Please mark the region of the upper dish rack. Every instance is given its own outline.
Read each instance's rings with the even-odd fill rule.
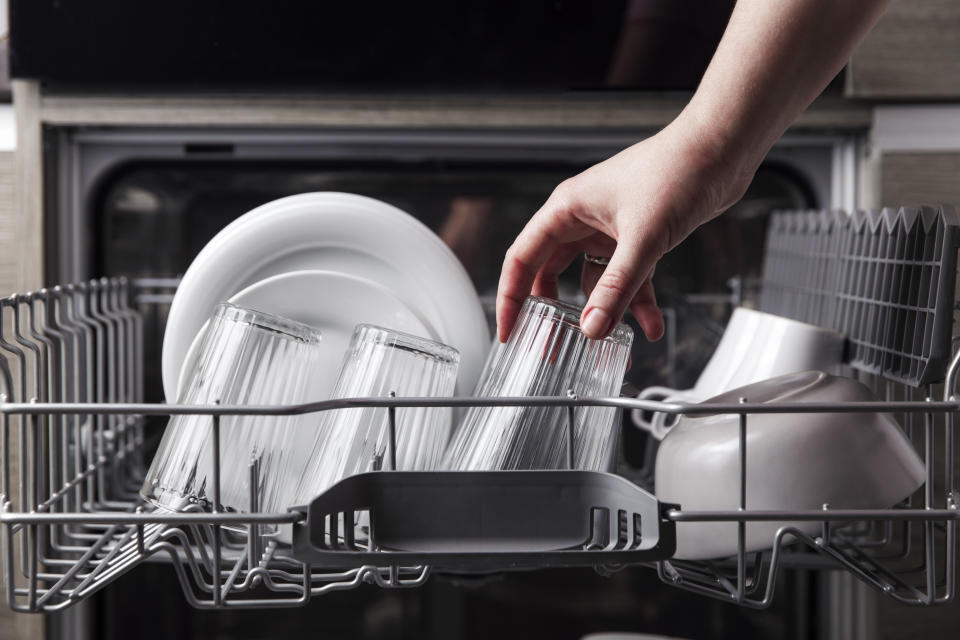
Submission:
[[[188,601],[199,608],[301,606],[313,596],[370,582],[389,588],[418,586],[434,571],[464,572],[589,565],[604,573],[637,563],[652,566],[666,583],[754,608],[770,605],[780,567],[796,564],[846,569],[899,602],[932,605],[952,599],[955,591],[957,511],[953,461],[958,355],[948,368],[956,265],[957,215],[946,207],[848,214],[796,212],[774,215],[768,236],[762,304],[765,310],[844,331],[851,339],[850,365],[885,401],[880,403],[681,405],[612,398],[362,398],[288,407],[174,406],[143,404],[143,325],[136,305],[168,302],[170,282],[144,281],[141,291],[120,278],[56,287],[0,300],[0,378],[5,394],[0,410],[3,457],[0,515],[5,585],[9,606],[22,611],[57,610],[83,599],[142,561],[163,556],[171,562]],[[150,513],[138,498],[146,417],[188,413],[211,416],[214,478],[219,478],[220,417],[226,415],[318,412],[348,406],[382,406],[389,412],[404,406],[466,406],[476,404],[565,406],[571,427],[578,407],[600,405],[677,414],[731,413],[740,415],[739,510],[692,512],[664,503],[621,477],[582,471],[463,473],[379,472],[350,477],[304,506],[285,513],[261,513],[252,491],[248,513]],[[747,508],[746,448],[749,415],[762,412],[873,412],[895,412],[906,432],[923,450],[927,477],[922,493],[891,509],[758,512]],[[676,527],[692,521],[738,522],[737,552],[732,559],[703,562],[673,561]],[[821,522],[821,534],[813,537],[792,526],[780,527],[767,553],[745,553],[745,522],[755,520]],[[293,527],[293,546],[287,548],[260,534],[266,522]],[[369,522],[364,541],[354,539],[354,522]],[[249,466],[250,487],[258,486],[258,464]],[[213,481],[213,503],[219,504],[219,480]],[[947,375],[942,390],[930,384]]]
[[[119,279],[56,287],[0,300],[0,376],[6,394],[0,409],[2,453],[0,512],[4,584],[9,607],[21,612],[55,611],[79,602],[145,560],[162,559],[172,564],[188,602],[200,608],[300,606],[325,593],[372,583],[388,589],[421,586],[432,572],[476,572],[587,565],[604,574],[635,564],[654,569],[666,584],[760,609],[771,604],[780,568],[797,565],[847,570],[900,603],[928,605],[950,601],[955,594],[957,511],[953,431],[960,404],[954,399],[960,356],[954,357],[944,388],[925,386],[925,399],[914,400],[908,387],[865,374],[883,403],[685,405],[612,398],[363,398],[284,407],[177,406],[142,403],[142,325],[136,305],[164,299]],[[284,513],[168,513],[151,511],[139,500],[145,418],[183,413],[207,414],[217,443],[221,415],[318,412],[348,406],[465,406],[473,404],[553,404],[566,407],[571,423],[578,407],[599,405],[687,414],[731,413],[740,415],[742,452],[751,414],[892,411],[925,456],[927,480],[919,495],[889,510],[758,511],[747,509],[745,454],[741,458],[740,510],[693,512],[665,504],[623,478],[594,472],[562,471],[463,473],[378,472],[351,477],[303,507]],[[675,527],[691,521],[820,521],[822,533],[813,537],[787,525],[779,530],[768,552],[746,554],[741,532],[733,558],[696,562],[672,560]],[[294,544],[289,548],[259,534],[263,523],[280,523],[294,527]],[[366,541],[351,540],[351,525],[366,511],[372,526]],[[258,468],[250,463],[251,487],[256,485]],[[235,534],[236,524],[246,527],[247,535]]]

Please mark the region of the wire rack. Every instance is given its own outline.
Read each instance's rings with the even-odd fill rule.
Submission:
[[[168,296],[140,292],[124,279],[103,280],[52,288],[0,300],[0,376],[4,394],[0,408],[2,458],[0,513],[4,585],[8,606],[20,612],[55,611],[79,602],[145,561],[163,561],[172,566],[188,602],[197,608],[260,608],[301,606],[326,593],[372,583],[386,589],[423,586],[432,572],[493,571],[588,565],[604,575],[633,565],[655,570],[665,584],[758,609],[771,604],[780,571],[790,566],[848,571],[896,601],[927,606],[951,601],[955,592],[957,507],[954,468],[954,431],[959,404],[954,398],[960,357],[954,357],[943,387],[925,386],[919,399],[904,385],[864,375],[883,400],[876,403],[687,405],[614,398],[362,398],[284,407],[185,406],[143,403],[142,304],[164,303]],[[607,474],[567,471],[491,472],[481,475],[494,481],[449,482],[458,475],[419,474],[421,491],[410,493],[405,508],[386,513],[390,489],[416,480],[411,473],[383,471],[354,477],[302,507],[283,513],[258,512],[254,496],[248,513],[152,511],[137,495],[143,476],[144,429],[147,419],[188,413],[209,416],[214,443],[218,443],[222,415],[312,413],[352,406],[409,407],[476,405],[563,405],[571,424],[579,407],[600,406],[691,414],[728,413],[740,415],[740,509],[694,512],[663,503],[625,479]],[[761,413],[859,412],[893,412],[926,461],[926,483],[916,495],[891,509],[875,510],[758,511],[748,509],[745,448],[750,416]],[[738,552],[732,557],[698,562],[672,560],[675,527],[685,522],[724,521],[738,523]],[[822,532],[814,537],[793,526],[781,527],[765,552],[745,553],[744,526],[747,521],[818,521]],[[460,508],[467,517],[473,505],[501,514],[502,526],[466,536],[448,509]],[[365,511],[376,525],[363,544],[346,536],[353,514]],[[261,534],[261,524],[292,526],[294,545],[286,546]],[[538,513],[544,487],[571,497]],[[552,546],[544,547],[541,518],[550,520]],[[456,498],[466,486],[474,491],[469,500]],[[250,464],[251,486],[256,486],[258,467]],[[543,515],[525,520],[514,516],[526,511]],[[221,464],[214,446],[214,465]]]
[[[762,310],[838,331],[847,336],[850,343],[849,362],[857,369],[916,387],[944,378],[951,352],[952,310],[957,269],[957,248],[960,243],[960,219],[953,206],[942,205],[859,211],[788,211],[773,213],[767,233],[761,301]]]

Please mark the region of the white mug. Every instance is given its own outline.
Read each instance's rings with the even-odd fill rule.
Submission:
[[[887,413],[862,412],[858,413],[764,413],[749,415],[746,436],[746,508],[753,510],[819,510],[825,503],[836,509],[877,509],[890,507],[911,494],[925,482],[925,465],[894,419]],[[683,415],[658,448],[655,477],[656,495],[660,501],[680,504],[683,510],[736,510],[740,503],[740,417],[733,413],[702,416]],[[866,386],[849,378],[808,371],[781,376],[728,391],[708,401],[719,404],[735,404],[740,396],[754,403],[825,403],[877,402],[877,398]],[[676,559],[724,558],[737,552],[737,524],[732,522],[678,522]],[[770,548],[780,527],[789,524],[812,536],[820,529],[820,521],[780,522],[750,522],[745,529],[745,551],[752,552]]]
[[[817,326],[739,306],[733,313],[717,347],[693,388],[680,390],[657,386],[648,387],[638,395],[639,399],[669,402],[697,402],[735,388],[785,374],[801,371],[816,370],[834,373],[844,357],[845,338],[843,334]],[[656,412],[647,420],[642,410],[634,410],[631,415],[636,425],[662,440],[675,421],[675,416]]]

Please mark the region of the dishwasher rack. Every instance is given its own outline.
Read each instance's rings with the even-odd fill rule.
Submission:
[[[927,385],[920,400],[901,384],[866,376],[883,401],[871,403],[690,405],[619,398],[357,398],[295,406],[253,407],[164,405],[143,403],[143,326],[137,306],[164,298],[135,288],[126,279],[104,279],[0,299],[0,442],[3,446],[0,497],[3,579],[8,606],[20,612],[57,611],[79,602],[143,562],[162,561],[173,567],[188,603],[199,608],[261,608],[301,606],[324,594],[372,583],[386,589],[418,587],[433,573],[469,573],[588,565],[605,575],[634,565],[656,571],[663,583],[755,609],[771,605],[779,572],[786,567],[849,571],[896,602],[929,606],[952,601],[956,588],[957,520],[954,431],[960,405],[955,396],[960,354],[954,356],[943,388]],[[379,471],[349,478],[306,505],[283,513],[164,512],[151,510],[139,497],[147,420],[177,414],[208,415],[214,443],[218,443],[221,416],[312,413],[352,406],[400,407],[421,406],[461,407],[484,404],[511,406],[545,404],[566,407],[571,421],[579,407],[600,406],[691,414],[730,413],[740,415],[740,510],[686,511],[679,505],[663,504],[631,482],[610,474],[576,471],[488,472],[484,473]],[[925,457],[927,482],[915,496],[890,509],[859,510],[759,511],[748,509],[745,448],[750,416],[761,413],[870,412],[892,412]],[[738,551],[733,557],[711,561],[673,560],[675,526],[708,520],[738,523]],[[813,537],[790,525],[780,528],[767,551],[747,554],[743,546],[746,521],[817,521],[822,533]],[[294,545],[288,547],[260,534],[260,524],[292,525]],[[373,525],[367,541],[351,540],[349,525],[366,510]],[[468,516],[472,507],[492,515],[492,527],[477,529],[469,518],[449,517],[453,508]],[[250,463],[251,487],[256,485],[258,468]],[[552,496],[555,502],[537,511],[537,503]],[[389,510],[400,493],[407,502]],[[213,463],[219,468],[219,451],[214,446]]]

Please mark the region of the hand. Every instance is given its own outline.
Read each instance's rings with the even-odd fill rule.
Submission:
[[[753,162],[736,162],[731,156],[732,146],[703,144],[706,137],[696,135],[697,129],[680,118],[655,136],[634,145],[559,185],[538,212],[533,216],[507,252],[499,284],[497,300],[498,338],[506,342],[526,295],[557,297],[557,277],[582,252],[611,259],[607,267],[585,262],[580,283],[588,298],[580,323],[587,336],[597,339],[607,336],[629,307],[648,339],[657,340],[663,335],[664,323],[655,299],[652,278],[657,261],[701,224],[714,217],[741,197],[756,167]]]

